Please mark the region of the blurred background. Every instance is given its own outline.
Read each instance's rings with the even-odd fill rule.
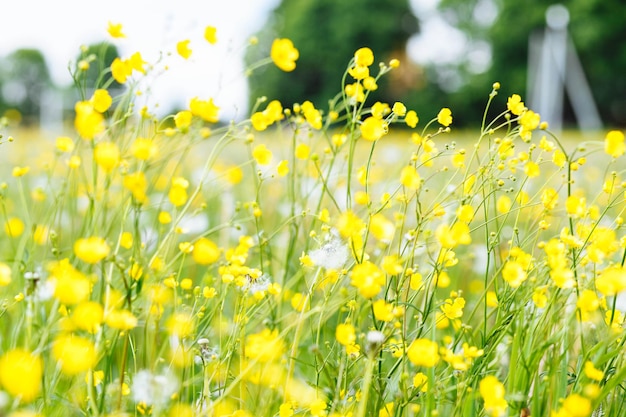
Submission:
[[[112,43],[91,69],[90,88],[97,87],[97,68],[106,68],[116,56],[126,57],[139,50],[147,62],[156,63],[143,101],[161,115],[185,107],[191,97],[214,97],[224,120],[245,118],[253,102],[261,95],[288,104],[310,100],[321,109],[340,91],[342,75],[356,48],[369,45],[380,63],[396,58],[402,62],[371,96],[371,101],[402,101],[426,120],[443,107],[451,107],[456,127],[475,127],[480,121],[493,81],[502,83],[502,96],[517,93],[555,127],[592,129],[626,126],[626,6],[622,0],[572,0],[559,3],[542,0],[365,0],[244,0],[218,1],[112,0],[104,3],[69,0],[50,2],[27,0],[0,5],[0,116],[49,130],[61,129],[64,118],[71,118],[76,98],[69,69],[88,53],[102,51],[103,43]],[[271,42],[275,37],[290,37],[301,53],[295,71],[286,74],[270,64],[248,73],[246,68],[268,55]],[[175,53],[176,41],[191,39],[192,56],[186,61]],[[106,33],[107,22],[122,23],[126,38],[113,39]],[[217,27],[218,44],[202,43],[202,32],[208,24]],[[257,36],[259,44],[249,45],[250,36]]]

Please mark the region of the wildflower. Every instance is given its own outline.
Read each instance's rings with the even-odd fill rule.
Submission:
[[[219,120],[219,112],[220,108],[214,104],[213,99],[205,100],[201,100],[195,97],[190,100],[189,108],[192,114],[199,117],[208,122],[213,123],[217,123]]]
[[[624,142],[625,138],[623,132],[615,130],[608,132],[605,138],[604,145],[605,152],[612,157],[616,158],[624,154],[626,150],[626,146]]]
[[[63,305],[72,305],[80,303],[87,300],[91,292],[91,283],[87,277],[73,267],[67,258],[60,261],[52,263],[49,268],[50,275],[50,279],[54,284],[54,297],[58,299]]]
[[[141,203],[145,202],[147,199],[146,193],[147,185],[147,181],[145,175],[141,170],[136,172],[125,175],[122,182],[124,187],[129,190],[137,201]]]
[[[376,265],[368,261],[356,265],[351,272],[351,285],[358,288],[360,294],[364,297],[370,299],[379,294],[386,282],[385,275]]]
[[[265,144],[259,144],[253,149],[252,154],[253,157],[259,165],[267,165],[271,162],[272,156],[272,152],[268,149]]]
[[[2,262],[0,262],[0,287],[9,285],[11,281],[12,270],[11,269],[8,265]]]
[[[517,94],[513,94],[512,96],[508,98],[507,105],[508,110],[515,115],[519,116],[520,115],[526,110],[525,104],[521,101],[521,97]]]
[[[348,70],[349,75],[353,77],[354,79],[358,80],[362,80],[368,77],[369,77],[369,68],[364,66],[360,66],[356,65]]]
[[[157,147],[152,139],[143,138],[139,137],[133,141],[130,150],[134,157],[140,160],[146,161],[153,158],[157,156],[158,152],[158,148]]]
[[[148,405],[162,406],[168,403],[170,399],[179,389],[179,383],[175,376],[169,371],[163,374],[155,374],[148,370],[140,370],[134,375],[131,389],[133,396],[133,400],[138,403],[142,403]]]
[[[167,330],[170,335],[174,335],[180,338],[184,338],[190,336],[195,330],[194,317],[187,313],[178,312],[171,315],[167,320],[165,326]]]
[[[400,176],[400,183],[409,190],[416,191],[420,188],[421,184],[421,178],[416,168],[412,165],[406,165],[402,170]]]
[[[355,64],[359,66],[368,67],[372,65],[374,61],[374,57],[373,53],[371,49],[367,47],[362,47],[357,50],[354,55]]]
[[[397,115],[401,117],[401,116],[405,116],[407,111],[406,107],[403,103],[399,102],[395,102],[392,108],[392,111]]]
[[[556,415],[556,417],[587,417],[591,415],[592,409],[592,405],[590,400],[578,394],[574,393],[569,395],[562,403],[562,407]]]
[[[277,167],[277,174],[282,177],[286,176],[287,175],[289,171],[288,162],[287,160],[284,160],[280,161]]]
[[[118,83],[123,84],[127,81],[127,78],[131,76],[133,70],[129,62],[118,57],[115,58],[110,67],[112,76]]]
[[[20,348],[6,351],[0,358],[0,386],[7,392],[14,397],[18,397],[24,402],[29,402],[35,399],[39,394],[41,390],[41,384],[43,373],[43,363],[40,357]]]
[[[493,375],[489,375],[482,379],[479,384],[479,391],[484,401],[485,410],[489,416],[496,417],[503,416],[508,405],[508,404],[504,397],[505,393],[504,385]]]
[[[193,115],[190,111],[185,110],[179,112],[174,116],[174,120],[176,127],[182,131],[186,131],[189,127],[191,123]]]
[[[441,245],[445,248],[451,249],[459,245],[467,245],[471,243],[471,239],[469,227],[464,223],[457,222],[450,226],[444,223],[437,227],[435,234]]]
[[[437,343],[428,339],[421,338],[419,339],[415,339],[409,346],[406,353],[410,361],[416,366],[431,367],[436,366],[440,359],[439,350]]]
[[[201,265],[206,265],[211,264],[215,262],[219,259],[220,253],[220,249],[215,243],[208,239],[203,237],[198,240],[194,243],[194,248],[192,254],[192,256],[195,262]]]
[[[76,114],[74,124],[76,130],[81,137],[86,140],[91,140],[97,135],[103,132],[105,128],[103,116],[95,110],[94,105],[88,101],[78,101],[75,106],[75,110]]]
[[[207,26],[204,32],[204,36],[205,40],[211,44],[216,44],[217,42],[217,38],[216,34],[217,30],[216,27],[212,26]]]
[[[502,276],[505,281],[513,288],[517,288],[526,280],[527,276],[526,270],[524,268],[518,261],[508,260],[505,264],[502,270]]]
[[[122,24],[120,23],[112,23],[110,20],[108,23],[107,31],[111,37],[116,38],[125,38],[126,36],[122,31]]]
[[[393,304],[387,303],[383,298],[372,303],[373,312],[376,320],[388,322],[393,320],[394,316],[393,311]]]
[[[104,319],[104,323],[111,328],[125,331],[130,330],[136,327],[138,323],[138,319],[129,310],[123,309],[118,309],[107,312]]]
[[[364,120],[360,127],[360,130],[363,138],[370,141],[376,141],[378,140],[387,133],[388,129],[386,122],[384,120],[373,117],[369,117]]]
[[[94,160],[98,166],[102,168],[105,172],[109,173],[119,164],[120,158],[120,152],[119,148],[116,143],[112,142],[100,142],[95,146],[94,151]]]
[[[289,39],[283,38],[285,39],[275,39],[272,44],[270,55],[272,60],[277,67],[286,72],[293,71],[296,67],[296,62],[299,57],[299,51],[294,47],[293,42]]]
[[[448,108],[442,108],[439,113],[438,112],[437,119],[438,123],[445,127],[448,127],[452,122],[452,114],[450,109]]]
[[[94,367],[97,362],[97,358],[94,344],[88,339],[70,334],[66,334],[56,338],[52,346],[52,355],[59,365],[62,372],[68,375],[73,375],[84,372]]]
[[[193,51],[189,48],[190,40],[184,40],[177,43],[176,48],[177,52],[182,58],[187,59],[191,56],[192,52]]]
[[[17,237],[21,236],[24,231],[25,226],[22,220],[16,217],[10,217],[6,222],[4,226],[5,232],[9,237]]]
[[[75,307],[72,313],[72,321],[77,328],[95,334],[98,330],[103,321],[104,315],[104,310],[101,304],[94,301],[87,301],[79,304]]]
[[[611,266],[604,269],[596,278],[595,282],[597,290],[606,296],[613,296],[621,292],[626,289],[626,268],[619,266]]]
[[[463,313],[463,309],[465,306],[465,299],[461,297],[454,298],[454,301],[450,299],[446,299],[444,304],[441,306],[441,310],[448,319],[454,319],[462,317]]]
[[[422,392],[427,392],[428,388],[428,378],[424,373],[420,372],[418,372],[413,378],[413,383],[414,387],[419,389]]]
[[[408,127],[415,128],[417,125],[419,121],[417,114],[414,110],[409,110],[411,111],[408,111],[405,117],[405,122]]]
[[[103,238],[93,236],[91,237],[78,239],[74,245],[74,254],[80,259],[85,262],[93,264],[97,263],[104,259],[110,253],[110,248]]]
[[[374,77],[370,76],[365,78],[362,82],[362,84],[363,88],[369,91],[373,91],[377,90],[378,86]]]
[[[371,108],[371,112],[372,116],[381,119],[387,115],[391,112],[391,110],[388,104],[380,102],[376,102]]]
[[[307,122],[313,128],[318,130],[322,128],[322,119],[321,114],[318,109],[314,107],[313,103],[308,100],[301,104],[301,108]]]
[[[112,104],[112,98],[107,90],[103,89],[98,89],[94,91],[90,101],[93,105],[94,110],[100,113],[104,113],[109,109]]]
[[[56,138],[55,145],[56,149],[60,152],[65,153],[71,153],[74,149],[74,144],[73,140],[69,137],[65,136],[61,136]]]
[[[295,152],[294,151],[296,159],[304,160],[308,159],[310,154],[310,147],[304,143],[300,143],[296,145]]]
[[[377,213],[370,217],[369,232],[377,239],[382,242],[391,242],[395,233],[396,229],[394,224],[390,221],[381,213]]]
[[[285,346],[284,342],[278,333],[278,329],[272,330],[265,328],[260,333],[251,334],[246,338],[245,347],[245,354],[247,358],[255,359],[263,363],[276,361],[278,359],[282,356],[285,350]]]
[[[536,129],[539,125],[540,121],[540,115],[536,113],[531,110],[526,110],[522,115],[519,120],[520,128],[519,134],[521,138],[525,140],[530,140],[532,131]]]

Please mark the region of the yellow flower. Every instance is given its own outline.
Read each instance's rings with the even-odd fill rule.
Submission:
[[[356,341],[355,329],[353,325],[348,323],[346,324],[341,323],[336,327],[335,338],[341,345],[345,346],[349,346],[353,345]]]
[[[93,342],[82,337],[69,334],[63,335],[56,338],[52,346],[52,355],[56,360],[62,372],[68,375],[75,375],[86,371],[93,368],[97,362],[97,356]]]
[[[463,313],[463,310],[465,306],[465,299],[461,297],[454,298],[454,301],[450,299],[446,299],[444,304],[441,306],[441,310],[448,319],[454,319],[462,317]]]
[[[220,108],[214,104],[213,99],[205,100],[201,100],[196,97],[191,99],[189,107],[190,110],[193,115],[200,117],[204,120],[211,123],[217,123],[219,120],[219,112]]]
[[[73,309],[72,316],[72,321],[77,328],[88,332],[94,334],[97,332],[104,319],[104,310],[101,304],[94,301],[87,301],[79,304]]]
[[[175,207],[179,207],[185,204],[188,199],[188,195],[185,187],[178,185],[173,185],[170,189],[168,195],[169,200]]]
[[[247,358],[255,359],[263,363],[276,361],[278,359],[282,356],[285,350],[285,345],[279,334],[277,329],[272,331],[267,328],[258,333],[249,335],[246,339],[245,346],[245,354]]]
[[[408,111],[405,117],[405,122],[409,127],[414,128],[415,128],[419,121],[417,114],[414,110],[409,110],[411,111]]]
[[[98,166],[102,168],[105,172],[109,173],[119,164],[120,158],[120,151],[116,143],[112,142],[100,142],[95,146],[94,151],[94,160]]]
[[[136,327],[138,323],[138,319],[128,310],[123,309],[121,310],[114,310],[110,311],[106,314],[104,322],[105,322],[107,326],[111,328],[125,331],[126,330],[130,330]]]
[[[361,66],[368,67],[373,64],[374,60],[374,56],[372,50],[367,47],[362,47],[355,52],[354,57],[356,65]]]
[[[513,288],[517,288],[526,280],[527,276],[526,270],[523,267],[519,262],[508,260],[505,264],[502,270],[502,276],[505,281]]]
[[[399,102],[395,102],[392,108],[392,111],[397,115],[401,117],[401,116],[405,116],[407,111],[406,107],[403,103]]]
[[[292,40],[284,38],[286,39],[275,39],[272,44],[270,55],[272,60],[277,67],[286,72],[293,71],[296,67],[296,62],[299,57],[299,51],[294,46]]]
[[[489,416],[496,417],[503,416],[508,405],[508,404],[504,397],[505,393],[504,385],[493,375],[489,375],[482,379],[479,384],[479,391],[484,401],[485,410]]]
[[[360,130],[363,138],[370,141],[377,141],[388,132],[387,123],[382,119],[371,116],[364,120],[360,127]]]
[[[171,315],[166,322],[165,326],[167,330],[170,335],[175,335],[181,338],[184,338],[191,335],[195,330],[195,324],[193,316],[187,313],[176,313]]]
[[[406,165],[402,170],[400,176],[400,182],[402,185],[410,190],[416,191],[420,188],[421,184],[421,178],[416,168],[412,165]]]
[[[118,83],[123,84],[127,81],[127,79],[132,73],[133,69],[129,61],[120,59],[122,58],[116,57],[111,65],[111,72],[112,76]]]
[[[192,120],[193,114],[189,111],[184,110],[177,113],[174,117],[175,126],[182,131],[184,131],[189,128],[190,125]]]
[[[375,301],[372,305],[375,318],[378,320],[386,322],[392,321],[394,317],[393,310],[393,305],[387,302],[383,299],[379,300]]]
[[[592,405],[590,400],[578,394],[574,393],[569,395],[563,402],[562,407],[560,411],[557,415],[559,417],[587,417],[591,415],[592,411]]]
[[[626,150],[626,146],[624,142],[625,138],[624,133],[620,131],[615,130],[608,132],[605,138],[604,147],[606,153],[612,157],[616,158],[624,154]]]
[[[469,245],[471,242],[470,230],[467,224],[458,222],[451,227],[446,224],[442,224],[436,228],[435,234],[441,245],[445,248],[451,249],[459,245]]]
[[[144,74],[146,73],[145,69],[143,67],[146,63],[139,52],[134,52],[131,56],[127,61],[129,68],[132,70],[138,71]]]
[[[10,267],[6,264],[2,262],[0,262],[0,287],[9,285],[12,279],[11,277],[12,273],[12,271]]]
[[[98,89],[94,91],[90,101],[93,105],[93,107],[98,113],[103,113],[109,109],[112,104],[112,98],[107,90],[103,89]]]
[[[155,157],[158,155],[158,149],[153,140],[146,138],[140,138],[135,139],[131,146],[130,151],[133,155],[137,159],[146,161]]]
[[[442,108],[439,113],[438,112],[437,119],[438,123],[445,127],[448,127],[452,122],[452,114],[450,109],[448,108]]]
[[[12,175],[14,177],[21,177],[25,175],[30,171],[30,167],[28,166],[21,167],[17,166],[13,168]]]
[[[63,305],[72,305],[80,303],[87,300],[91,292],[91,283],[88,278],[84,276],[81,272],[77,270],[69,263],[67,258],[60,261],[52,263],[49,267],[50,273],[50,278],[54,283],[54,297],[58,299]]]
[[[103,238],[93,236],[91,237],[78,239],[74,245],[74,254],[80,259],[85,262],[93,264],[97,263],[104,259],[110,253],[110,247]]]
[[[313,103],[307,100],[302,104],[301,108],[306,120],[313,128],[318,130],[322,128],[322,119],[321,114],[318,109],[314,107]]]
[[[176,48],[178,54],[185,59],[187,59],[191,56],[192,52],[193,51],[189,48],[190,40],[184,40],[177,43]]]
[[[379,294],[386,282],[385,274],[374,264],[368,261],[354,266],[351,273],[351,280],[350,284],[358,289],[360,294],[364,297],[370,299]]]
[[[206,238],[201,238],[194,243],[194,248],[192,254],[194,261],[199,264],[204,265],[212,264],[218,260],[220,255],[220,249],[215,243],[210,240]]]
[[[525,104],[521,101],[521,97],[517,94],[513,94],[512,96],[508,98],[507,103],[507,107],[509,111],[515,115],[519,116],[520,115],[526,110]]]
[[[104,118],[100,113],[96,111],[92,103],[88,101],[78,101],[75,106],[76,117],[74,122],[75,128],[78,133],[83,139],[90,140],[94,138],[97,135],[103,132],[105,128]]]
[[[600,381],[604,378],[604,374],[602,370],[596,369],[592,361],[587,361],[584,365],[584,372],[586,376],[590,379],[597,381]]]
[[[5,231],[8,236],[13,237],[17,237],[21,236],[24,231],[25,226],[22,220],[16,217],[11,217],[6,221],[5,226]]]
[[[309,158],[310,152],[310,147],[304,143],[300,143],[296,145],[295,152],[295,157],[298,159],[302,160],[306,160]]]
[[[284,160],[280,161],[277,167],[277,172],[279,176],[283,177],[288,174],[289,171],[288,162],[287,160]]]
[[[145,202],[147,198],[146,193],[147,185],[147,181],[145,175],[142,171],[138,171],[133,173],[130,173],[124,176],[123,181],[123,186],[131,192],[136,200],[141,203]]]
[[[122,31],[122,24],[120,23],[112,23],[110,20],[108,23],[107,31],[111,37],[116,38],[125,38],[126,36]]]
[[[410,361],[416,366],[433,367],[439,362],[440,357],[437,343],[428,339],[421,338],[413,341],[409,346],[406,353]]]
[[[68,153],[72,152],[74,149],[74,144],[73,140],[69,137],[65,136],[61,136],[56,139],[55,146],[56,148],[59,152]]]
[[[272,156],[272,152],[263,144],[259,144],[253,149],[252,154],[253,157],[259,165],[267,165],[271,162]]]
[[[626,268],[619,266],[611,266],[606,268],[597,276],[595,281],[597,290],[606,296],[613,296],[626,289]]]
[[[216,34],[217,30],[215,27],[211,26],[207,26],[204,32],[204,36],[205,40],[211,44],[216,44],[217,42],[217,38]]]
[[[419,389],[422,392],[427,392],[428,388],[428,378],[424,373],[420,372],[419,372],[414,376],[413,381],[413,383],[414,387]]]
[[[40,357],[20,348],[10,350],[0,357],[0,386],[7,392],[14,397],[18,397],[24,402],[29,402],[35,399],[39,394],[41,390],[41,384],[43,373],[43,363]]]

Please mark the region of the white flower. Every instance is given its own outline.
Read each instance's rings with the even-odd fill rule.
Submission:
[[[329,269],[337,270],[342,268],[349,258],[349,251],[347,246],[337,237],[333,237],[318,249],[314,250],[309,253],[309,257],[314,265]]]
[[[140,370],[133,378],[132,388],[133,400],[136,402],[142,402],[148,405],[154,405],[163,406],[169,401],[172,395],[176,393],[179,387],[179,383],[175,376],[169,371],[163,374],[154,374],[148,370]]]

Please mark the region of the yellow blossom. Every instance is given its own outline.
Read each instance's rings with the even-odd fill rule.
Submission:
[[[219,112],[220,108],[214,104],[213,99],[205,100],[201,100],[195,97],[190,100],[189,108],[192,114],[199,117],[208,122],[213,123],[217,123],[219,120]]]
[[[65,153],[71,153],[74,149],[74,144],[73,140],[69,137],[65,136],[59,136],[61,137],[57,137],[55,144],[56,149],[60,152]]]
[[[75,106],[75,110],[76,114],[74,124],[76,130],[81,137],[86,140],[91,140],[97,135],[103,132],[105,128],[103,116],[98,112],[95,109],[92,103],[88,101],[78,101]]]
[[[252,154],[253,157],[259,165],[268,165],[271,161],[273,156],[271,151],[267,148],[265,144],[259,144],[253,149]]]
[[[189,128],[190,125],[192,120],[193,115],[191,111],[184,110],[179,112],[174,116],[174,118],[175,126],[182,131],[184,131]]]
[[[385,274],[374,264],[368,261],[355,265],[351,273],[351,285],[357,288],[362,296],[369,299],[379,294],[386,282]]]
[[[119,148],[117,144],[113,142],[100,142],[95,146],[94,151],[94,160],[98,166],[104,170],[105,172],[109,173],[119,164],[120,160],[120,152]]]
[[[605,138],[604,145],[605,152],[612,157],[616,158],[624,154],[626,150],[625,140],[624,133],[620,131],[615,130],[608,132]]]
[[[166,321],[165,326],[169,334],[177,336],[183,338],[190,336],[195,330],[195,322],[193,316],[187,313],[180,312],[172,314]]]
[[[11,277],[12,273],[11,269],[6,263],[0,262],[0,287],[9,285],[12,279]]]
[[[205,40],[211,44],[216,44],[217,42],[217,37],[216,35],[217,31],[216,27],[212,26],[207,26],[204,32],[204,36]]]
[[[292,40],[284,38],[286,39],[275,39],[272,43],[270,55],[272,60],[277,67],[286,72],[293,71],[296,67],[296,62],[299,57],[299,52],[294,46]]]
[[[505,395],[505,389],[503,384],[493,375],[489,375],[482,379],[479,384],[479,392],[484,401],[484,408],[488,415],[494,417],[499,417],[505,415],[508,404],[504,397]]]
[[[11,217],[6,221],[4,226],[5,232],[8,236],[13,237],[17,237],[21,236],[24,231],[25,226],[22,220],[16,217]]]
[[[437,343],[428,339],[420,338],[413,341],[409,346],[406,353],[410,361],[416,366],[431,367],[436,366],[440,359],[439,350]]]
[[[52,355],[57,362],[62,372],[68,375],[75,375],[86,371],[93,368],[97,362],[97,357],[95,347],[92,341],[82,337],[69,334],[58,336],[54,341],[52,347]]]
[[[103,321],[104,315],[104,310],[101,304],[94,301],[87,301],[79,304],[75,307],[72,313],[72,321],[77,328],[95,334],[98,330]]]
[[[118,310],[113,310],[106,313],[104,320],[105,324],[109,327],[115,329],[121,330],[123,331],[130,330],[136,327],[138,323],[138,319],[129,311],[124,309]]]
[[[110,247],[103,238],[93,236],[91,237],[78,239],[74,245],[74,254],[80,259],[85,262],[93,264],[97,263],[104,259],[110,253]]]
[[[374,60],[374,56],[372,50],[367,47],[362,47],[357,50],[354,55],[355,63],[356,65],[361,66],[368,67],[373,64]]]
[[[116,38],[125,38],[126,36],[122,31],[122,24],[120,23],[114,23],[110,21],[108,23],[107,31],[111,37]]]
[[[364,139],[371,141],[377,141],[388,132],[387,124],[384,120],[374,117],[367,117],[363,122],[360,127],[361,134]]]
[[[438,123],[445,127],[448,127],[452,122],[452,114],[450,109],[448,108],[442,108],[439,113],[438,112],[437,119]]]
[[[215,243],[208,239],[203,237],[198,240],[194,243],[194,248],[192,254],[194,261],[199,264],[204,265],[212,264],[218,260],[220,255],[220,249]]]
[[[515,115],[519,116],[520,115],[526,110],[525,104],[521,101],[521,97],[517,94],[513,94],[512,96],[508,98],[507,105],[508,110]]]
[[[273,362],[280,358],[283,354],[285,350],[285,345],[279,334],[277,329],[271,330],[266,328],[259,332],[254,334],[250,334],[246,339],[245,344],[245,354],[247,358],[254,359],[262,363]]]
[[[93,107],[98,113],[103,113],[109,109],[112,104],[112,98],[107,90],[103,89],[98,89],[94,91],[90,101],[93,105]]]
[[[38,396],[41,390],[41,385],[43,374],[43,361],[39,356],[20,348],[6,351],[0,358],[0,387],[12,396],[20,398],[24,402],[31,402]]]
[[[421,184],[421,178],[416,168],[412,165],[408,165],[403,167],[400,175],[400,183],[409,190],[416,191],[420,188]]]
[[[177,43],[176,48],[177,52],[182,58],[187,59],[191,56],[192,52],[193,51],[189,48],[190,40],[184,40]]]
[[[122,58],[116,57],[111,65],[111,72],[112,76],[118,83],[123,84],[127,81],[128,77],[130,77],[133,69],[129,61],[120,59]]]

